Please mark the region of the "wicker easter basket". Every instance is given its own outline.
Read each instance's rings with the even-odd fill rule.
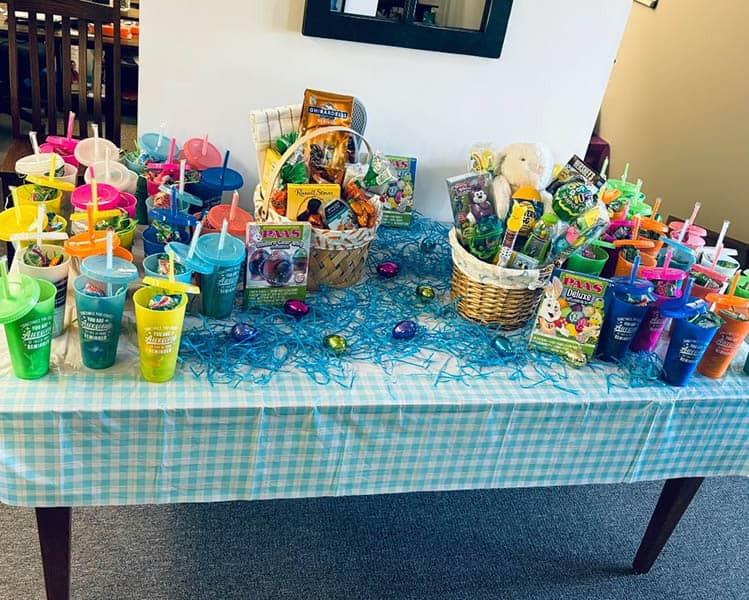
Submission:
[[[465,318],[483,323],[498,325],[505,329],[517,329],[526,324],[533,316],[543,293],[543,288],[550,279],[554,264],[539,270],[523,270],[503,268],[483,262],[465,250],[458,240],[455,228],[449,234],[453,263],[453,270],[451,292],[453,298],[458,298],[458,311]]]
[[[371,243],[376,237],[376,231],[382,219],[382,206],[377,195],[369,200],[376,213],[376,223],[374,227],[345,231],[312,228],[308,283],[310,289],[318,289],[323,285],[339,288],[349,287],[360,280],[364,271]],[[293,107],[282,107],[278,109],[252,112],[251,120],[258,156],[259,172],[262,172],[265,151],[278,136],[297,130],[301,108]],[[282,167],[302,145],[318,136],[336,132],[343,132],[360,137],[372,157],[372,151],[367,141],[356,131],[343,127],[323,127],[302,136],[288,148],[272,172],[270,188],[264,192],[259,185],[255,188],[254,199],[256,219],[260,222],[291,222],[288,218],[277,213],[270,204],[270,197],[277,184]]]

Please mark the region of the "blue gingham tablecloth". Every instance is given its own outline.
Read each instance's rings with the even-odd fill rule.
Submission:
[[[352,389],[315,383],[302,373],[279,372],[267,386],[212,386],[183,371],[169,384],[150,385],[139,378],[132,323],[126,323],[115,371],[96,372],[55,367],[48,377],[34,382],[19,381],[10,375],[4,340],[0,342],[0,502],[28,506],[70,506],[219,501],[467,489],[623,482],[690,476],[749,476],[749,377],[741,374],[737,362],[722,382],[696,376],[684,390],[664,387],[607,390],[607,368],[573,371],[565,385],[578,393],[564,393],[551,386],[509,381],[501,372],[484,379],[435,383],[434,372],[384,374],[376,365],[358,366]],[[73,326],[66,336],[54,341],[53,361],[60,366],[77,347],[77,332]]]

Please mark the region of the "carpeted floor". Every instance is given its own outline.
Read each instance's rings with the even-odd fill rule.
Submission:
[[[749,479],[707,480],[650,575],[633,576],[628,569],[661,487],[659,483],[628,485],[422,494],[264,502],[84,509],[74,510],[73,595],[74,600],[143,599],[447,599],[743,600],[749,598]],[[4,600],[32,600],[44,598],[33,510],[1,506],[2,549],[0,553],[0,598]]]

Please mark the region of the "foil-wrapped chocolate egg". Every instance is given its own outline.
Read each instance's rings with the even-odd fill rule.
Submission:
[[[239,322],[234,325],[231,330],[231,336],[234,341],[239,342],[251,341],[255,339],[259,332],[254,326],[244,322]]]
[[[396,276],[399,272],[399,268],[397,264],[393,262],[383,262],[377,266],[377,271],[380,276],[387,278],[392,278]]]
[[[415,322],[411,320],[404,320],[397,323],[392,330],[392,334],[393,338],[401,340],[407,340],[413,338],[415,335],[417,330],[417,326]]]
[[[419,285],[416,289],[416,294],[418,298],[425,301],[429,301],[434,299],[436,295],[434,290],[431,286],[427,285]]]
[[[323,345],[326,349],[335,354],[341,354],[346,351],[347,347],[347,343],[345,338],[339,335],[334,334],[326,336],[323,340]]]
[[[492,346],[499,356],[503,357],[507,357],[513,355],[513,349],[511,341],[505,336],[499,335],[493,339],[491,343]]]
[[[309,313],[310,308],[304,301],[296,299],[286,300],[286,302],[284,305],[284,311],[286,314],[299,319],[305,316]]]

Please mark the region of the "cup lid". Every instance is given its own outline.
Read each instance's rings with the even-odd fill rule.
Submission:
[[[98,161],[87,167],[84,173],[84,180],[87,185],[92,180],[91,171],[93,168],[98,185],[110,185],[121,190],[127,187],[130,182],[130,170],[123,164],[110,159],[109,170],[109,179],[106,178],[106,172],[105,161]]]
[[[138,146],[140,150],[149,156],[152,161],[162,162],[168,159],[171,137],[165,134],[161,135],[157,132],[149,132],[142,135],[138,141]],[[180,151],[179,145],[175,144],[174,153],[174,158],[176,158]]]
[[[646,219],[641,219],[640,228],[648,231],[655,232],[662,234],[666,234],[668,231],[668,226],[661,222],[651,218],[644,218]]]
[[[651,215],[652,211],[652,207],[644,202],[645,195],[641,195],[640,201],[633,201],[630,205],[628,212],[629,216],[638,215],[643,216],[647,216]]]
[[[749,307],[749,298],[745,298],[740,296],[725,294],[719,294],[713,292],[706,295],[707,302],[714,303],[719,307],[733,307],[739,309],[744,309]]]
[[[65,192],[72,192],[75,188],[75,184],[71,183],[59,178],[51,177],[51,178],[47,175],[35,174],[33,175],[28,175],[26,179],[29,183],[45,187],[56,189]]]
[[[138,270],[135,265],[121,258],[113,257],[112,262],[112,269],[107,269],[106,263],[108,258],[104,255],[92,255],[84,259],[81,263],[80,270],[82,274],[94,280],[115,284],[126,284],[138,278]]]
[[[613,249],[617,247],[612,243],[605,241],[601,239],[597,239],[592,242],[591,245],[594,246],[606,249]]]
[[[80,141],[75,148],[74,154],[76,159],[80,163],[87,166],[107,159],[107,148],[109,148],[109,153],[110,157],[118,157],[120,150],[114,143],[104,138],[94,138],[90,137]]]
[[[613,285],[613,291],[616,293],[627,294],[631,295],[636,294],[650,293],[654,290],[654,285],[652,282],[642,278],[635,278],[632,282],[629,276],[617,276],[611,278],[611,282]]]
[[[698,264],[694,264],[691,268],[691,272],[704,275],[722,284],[728,281],[729,278],[721,273],[713,270],[709,267],[702,265]]]
[[[613,242],[614,246],[618,248],[626,246],[634,247],[640,249],[651,249],[655,247],[655,243],[650,240],[637,240],[625,239],[623,240],[616,240]]]
[[[680,281],[687,277],[687,272],[675,268],[653,267],[642,267],[640,270],[640,275],[644,278],[651,280]]]
[[[214,264],[220,267],[233,266],[242,262],[245,256],[245,245],[243,241],[231,235],[227,235],[225,239],[223,248],[219,251],[218,246],[221,233],[208,233],[199,238],[196,251],[201,258]]]
[[[149,212],[149,216],[155,221],[168,223],[176,227],[192,227],[197,223],[197,219],[193,216],[182,212],[172,212],[171,208],[169,209],[153,209]]]
[[[200,288],[194,285],[177,281],[173,281],[168,279],[148,276],[143,279],[143,283],[146,285],[161,288],[171,293],[200,294]]]
[[[660,304],[658,309],[663,317],[676,319],[690,319],[702,313],[706,312],[708,307],[706,302],[702,299],[697,297],[690,297],[685,301],[681,297],[680,299],[668,300]]]
[[[189,257],[189,245],[179,242],[172,241],[166,244],[165,249],[174,252],[175,260],[194,272],[205,274],[211,274],[214,270],[214,265],[200,257],[196,249],[192,257]]]
[[[197,170],[202,171],[211,168],[222,166],[222,157],[218,149],[210,142],[206,142],[206,151],[204,155],[203,148],[204,140],[200,138],[191,138],[184,143],[183,152],[185,158],[191,166]]]
[[[688,230],[686,234],[701,237],[705,237],[707,234],[707,230],[701,227],[692,224]],[[673,221],[668,224],[668,226],[672,231],[679,232],[683,229],[685,223],[681,221]]]
[[[220,230],[224,220],[228,220],[228,231],[231,235],[243,238],[245,237],[247,223],[254,221],[253,217],[246,211],[238,207],[235,208],[234,219],[229,219],[229,215],[231,210],[231,206],[227,204],[220,204],[211,208],[208,213],[208,219],[209,223],[213,229]]]
[[[68,153],[73,153],[75,148],[79,141],[78,139],[74,138],[69,138],[62,136],[51,135],[46,137],[44,143],[49,144],[54,147],[59,148]]]
[[[32,230],[36,231],[38,212],[37,206],[27,205],[20,205],[0,212],[0,240],[5,241],[11,241],[11,235],[18,233],[26,233]],[[48,224],[46,215],[43,224],[43,228],[46,228]],[[17,218],[17,209],[21,212],[20,222]]]
[[[107,232],[103,230],[92,231],[86,231],[70,238],[65,242],[64,246],[65,252],[72,256],[83,258],[106,253],[106,246]],[[113,247],[116,253],[120,243],[119,237],[115,235],[113,238]]]
[[[116,207],[119,201],[120,196],[120,192],[116,187],[106,184],[99,184],[97,180],[98,210],[107,210]],[[91,184],[87,183],[76,188],[71,195],[71,202],[75,208],[86,209],[87,205],[91,202],[92,197]]]
[[[8,283],[10,290],[10,297],[4,297],[0,291],[0,323],[4,324],[13,322],[29,313],[36,304],[40,295],[40,286],[34,279],[26,275],[14,273],[15,274],[8,274]]]
[[[40,153],[25,156],[16,161],[15,166],[15,171],[23,175],[42,174],[48,175],[53,168],[56,171],[63,166],[64,159],[55,153]]]
[[[202,171],[200,183],[206,186],[219,191],[230,191],[239,189],[245,184],[240,173],[232,169],[228,168],[224,171],[223,167],[213,167]],[[221,180],[223,173],[223,182]]]

